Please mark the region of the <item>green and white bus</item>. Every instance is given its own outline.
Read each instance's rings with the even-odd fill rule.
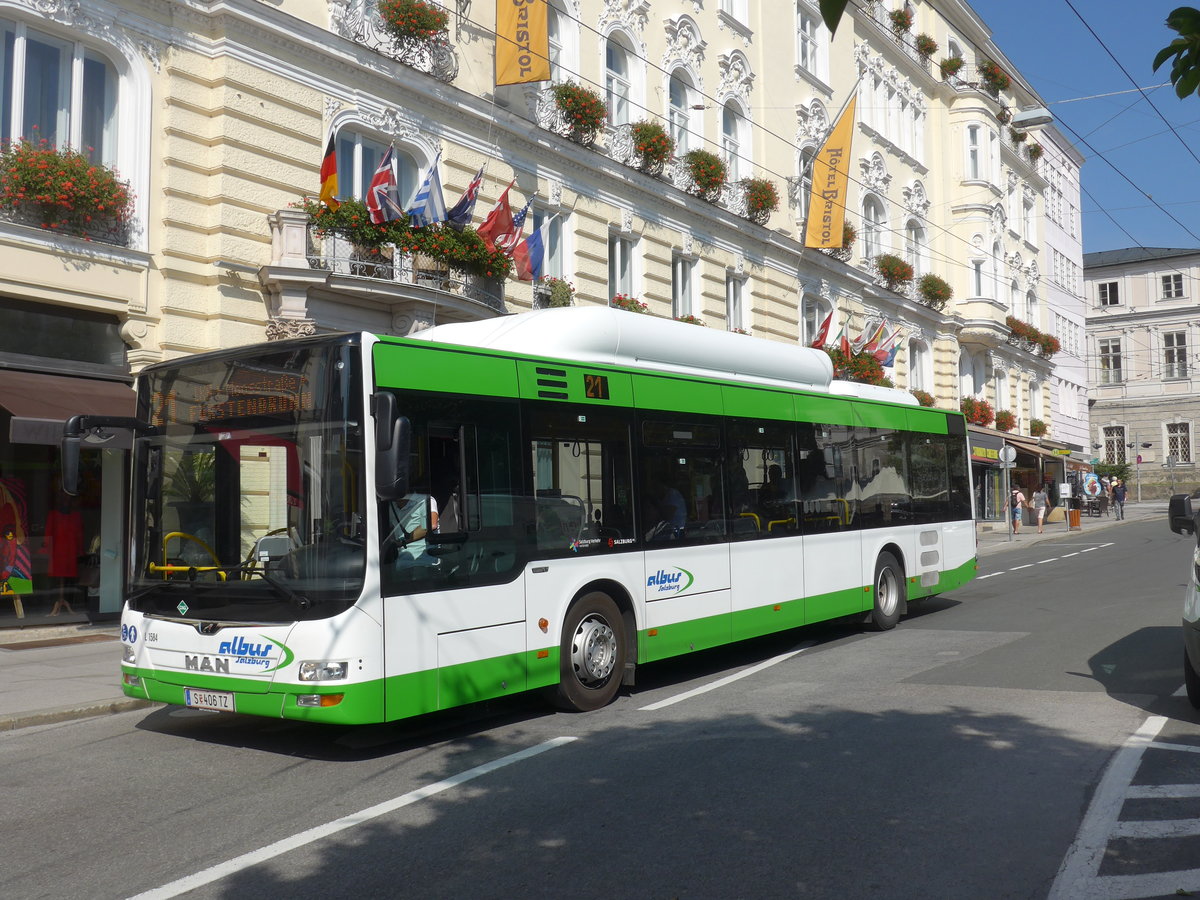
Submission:
[[[920,407],[908,392],[832,380],[826,353],[607,308],[566,308],[435,327],[407,339],[359,333],[316,336],[199,355],[149,367],[139,375],[137,417],[119,420],[80,416],[67,423],[63,446],[64,485],[73,485],[79,442],[96,428],[129,427],[134,433],[128,592],[122,622],[124,692],[129,696],[194,707],[329,723],[384,722],[535,688],[546,689],[562,707],[586,711],[608,703],[638,665],[837,617],[857,617],[879,629],[892,628],[912,600],[958,587],[976,574],[976,544],[965,425],[960,413]]]

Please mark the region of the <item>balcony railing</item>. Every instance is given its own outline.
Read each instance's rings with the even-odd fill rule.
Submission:
[[[346,3],[331,3],[331,28],[338,34],[446,83],[452,82],[458,74],[459,66],[457,55],[448,35],[443,32],[431,38],[398,40],[386,31],[379,13],[376,0],[352,0]]]
[[[86,226],[80,239],[127,248],[133,244],[133,226],[130,222],[120,223],[96,220]],[[0,209],[0,221],[41,229],[48,233],[61,237],[67,234],[63,230],[47,227],[43,216],[34,212],[23,212],[19,210]]]
[[[307,260],[309,268],[328,271],[334,274],[404,284],[462,297],[484,305],[499,313],[507,312],[504,301],[504,285],[500,280],[456,272],[442,261],[422,254],[403,254],[393,245],[386,245],[376,250],[358,247],[342,236],[318,234],[317,229],[310,222],[306,232]]]

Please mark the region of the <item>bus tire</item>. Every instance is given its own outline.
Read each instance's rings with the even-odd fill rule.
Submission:
[[[903,571],[899,563],[891,553],[885,552],[880,554],[876,564],[873,586],[874,605],[870,618],[871,625],[875,630],[884,631],[894,628],[898,622],[905,603],[905,580]]]
[[[564,624],[560,646],[560,680],[553,700],[562,709],[584,712],[601,708],[612,701],[620,687],[626,663],[627,643],[623,618],[615,602],[604,592],[592,592],[581,597],[569,608]]]

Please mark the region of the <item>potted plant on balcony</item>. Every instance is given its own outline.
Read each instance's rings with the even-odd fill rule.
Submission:
[[[897,255],[888,253],[880,254],[874,258],[874,264],[877,272],[889,290],[897,291],[901,290],[913,280],[914,274],[913,266]]]
[[[1041,158],[1044,152],[1043,147],[1037,143],[1030,143],[1027,148],[1026,151],[1031,162],[1036,164]]]
[[[930,35],[922,33],[916,36],[915,41],[915,49],[922,60],[928,62],[938,50],[939,46],[936,40]]]
[[[572,306],[576,289],[571,282],[552,276],[543,276],[538,283],[539,293],[545,297],[545,308],[562,308]]]
[[[917,289],[919,299],[925,305],[936,311],[942,311],[953,296],[953,289],[949,283],[939,276],[931,273],[922,276],[918,282]]]
[[[610,306],[614,308],[640,314],[649,314],[648,305],[638,300],[637,298],[624,293],[617,293],[610,301]]]
[[[1027,140],[1028,134],[1025,132],[1020,131],[1014,128],[1009,129],[1010,138],[1014,144],[1020,144]]]
[[[821,252],[838,260],[847,261],[851,258],[853,247],[857,237],[857,231],[850,223],[844,222],[842,234],[842,246],[835,248],[822,248]]]
[[[764,224],[768,221],[771,213],[777,209],[779,202],[779,195],[775,184],[768,179],[758,178],[749,178],[741,180],[741,185],[744,191],[747,209],[747,217],[752,221],[758,224]]]
[[[680,316],[676,316],[674,320],[682,323],[706,327],[706,323],[697,316],[690,314]]]
[[[43,138],[35,142],[23,139],[0,146],[0,208],[7,210],[18,220],[47,230],[89,239],[93,237],[124,243],[133,212],[133,198],[127,182],[120,180],[114,169],[91,161],[82,153],[71,148],[56,148]]]
[[[996,114],[997,121],[1002,125],[1010,123],[1012,119],[1012,111],[1006,106],[1000,106]]]
[[[642,120],[631,124],[631,135],[634,147],[636,166],[641,171],[654,175],[661,174],[665,163],[674,151],[674,142],[660,123],[649,120]]]
[[[570,130],[568,138],[579,143],[590,143],[607,119],[608,111],[603,99],[594,91],[580,84],[568,81],[553,85],[550,90],[557,109],[562,113],[564,121]]]
[[[909,390],[917,400],[919,404],[924,407],[933,407],[935,404],[935,398],[929,393],[923,390],[917,389]]]
[[[1044,437],[1048,432],[1048,426],[1043,420],[1035,418],[1030,420],[1029,429],[1030,435],[1034,437]]]
[[[1009,89],[1011,85],[1011,79],[996,63],[985,58],[978,64],[978,72],[980,79],[990,93],[994,95]]]
[[[715,202],[719,198],[727,177],[726,165],[716,154],[702,150],[691,150],[684,155],[683,160],[685,168],[693,183],[692,194],[709,202]]]
[[[1014,413],[1008,410],[1000,410],[995,413],[995,429],[1004,432],[1010,431],[1016,426],[1016,417]]]
[[[403,43],[411,42],[430,41],[444,32],[448,25],[448,12],[436,3],[425,0],[379,0],[378,7],[385,29],[393,38]]]
[[[962,57],[957,56],[953,56],[942,59],[939,63],[939,68],[943,78],[948,79],[957,75],[961,70],[964,64]]]
[[[898,36],[906,33],[911,30],[914,20],[913,10],[910,7],[906,6],[902,8],[891,10],[888,14],[893,32]]]
[[[964,397],[959,405],[961,410],[969,423],[985,427],[989,425],[994,421],[995,415],[991,406],[986,400],[970,397]]]
[[[1047,359],[1052,358],[1055,354],[1061,350],[1061,344],[1057,337],[1039,331],[1035,340],[1043,357]]]
[[[847,354],[837,347],[825,347],[825,351],[830,357],[833,364],[833,377],[837,379],[883,386],[890,386],[890,380],[884,376],[882,365],[873,354],[860,352]]]

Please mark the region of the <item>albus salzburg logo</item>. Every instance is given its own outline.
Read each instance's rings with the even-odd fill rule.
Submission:
[[[661,595],[668,594],[679,594],[687,591],[695,580],[692,572],[676,567],[671,567],[667,569],[662,569],[648,578],[647,585],[648,591]]]

